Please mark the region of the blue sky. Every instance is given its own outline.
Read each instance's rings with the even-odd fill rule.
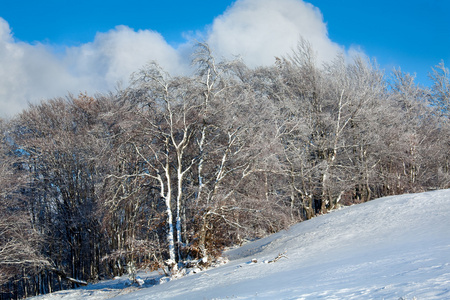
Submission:
[[[228,0],[202,1],[198,0],[182,1],[129,0],[125,1],[111,0],[107,1],[87,0],[68,1],[64,0],[45,0],[41,1],[31,0],[2,0],[0,4],[0,16],[7,20],[12,28],[16,38],[30,43],[35,41],[65,45],[76,45],[92,41],[97,32],[105,32],[119,25],[126,25],[136,30],[141,29],[151,29],[159,32],[169,41],[175,43],[184,41],[182,33],[194,30],[203,30],[206,24],[211,24],[215,17],[223,13],[233,2]]]
[[[450,0],[413,0],[409,1],[397,0],[358,1],[354,0],[333,1],[329,0],[313,0],[309,1],[320,9],[328,26],[330,39],[346,46],[353,44],[359,45],[368,56],[375,59],[387,70],[399,66],[405,71],[412,73],[417,73],[417,78],[420,83],[427,84],[427,75],[431,67],[443,60],[450,65]]]
[[[93,92],[113,89],[119,81],[126,84],[130,74],[150,60],[155,60],[172,73],[185,73],[191,46],[189,42],[195,39],[207,41],[221,57],[241,56],[250,66],[267,65],[273,63],[273,57],[288,54],[301,34],[317,48],[319,60],[327,61],[341,50],[347,54],[359,51],[377,60],[383,70],[389,71],[394,67],[401,67],[404,72],[417,73],[417,81],[425,85],[429,84],[427,77],[430,68],[443,60],[450,66],[450,0],[374,1],[346,0],[337,1],[331,0],[258,0],[170,1],[138,0],[116,1],[80,0],[76,1],[56,0],[1,0],[0,5],[0,104],[5,115],[12,115],[25,107],[27,102],[83,91]]]

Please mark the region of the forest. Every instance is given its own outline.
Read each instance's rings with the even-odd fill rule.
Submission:
[[[0,122],[0,299],[18,299],[74,287],[142,269],[159,270],[169,276],[181,276],[190,265],[205,268],[214,262],[224,248],[260,238],[339,207],[365,202],[383,196],[450,188],[450,74],[443,61],[430,69],[431,86],[425,88],[414,82],[414,76],[395,69],[387,74],[368,58],[339,56],[327,63],[318,63],[308,41],[301,40],[290,55],[275,58],[273,66],[249,68],[241,60],[225,61],[217,59],[207,44],[198,43],[191,63],[195,71],[190,76],[171,76],[154,61],[132,74],[129,85],[106,94],[90,95],[84,93],[46,100],[29,106],[17,116]]]

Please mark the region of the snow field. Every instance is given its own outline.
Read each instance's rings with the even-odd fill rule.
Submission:
[[[386,197],[362,204],[344,208],[293,226],[289,229],[229,251],[224,254],[230,261],[222,266],[149,287],[152,282],[159,282],[159,274],[140,274],[146,282],[142,287],[128,287],[123,283],[124,279],[90,286],[78,290],[58,292],[38,299],[106,299],[111,298],[124,300],[135,299],[344,299],[450,299],[450,189],[425,193]]]

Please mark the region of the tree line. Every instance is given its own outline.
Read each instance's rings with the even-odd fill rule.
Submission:
[[[449,72],[442,62],[429,73],[433,84],[429,89],[416,85],[413,76],[398,69],[387,76],[369,59],[338,56],[331,63],[318,64],[309,43],[301,41],[291,55],[275,59],[273,66],[250,69],[241,61],[217,61],[206,44],[199,44],[192,62],[196,72],[189,76],[171,76],[155,63],[150,63],[134,74],[128,87],[103,95],[71,95],[31,105],[13,119],[1,121],[0,170],[0,299],[12,299],[47,293],[130,272],[136,268],[158,269],[170,276],[181,275],[190,264],[205,267],[214,262],[224,248],[262,237],[341,206],[364,202],[378,197],[450,187],[450,95]]]

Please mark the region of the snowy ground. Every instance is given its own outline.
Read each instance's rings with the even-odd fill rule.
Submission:
[[[347,299],[450,299],[450,190],[431,192],[383,198],[330,213],[296,225],[287,230],[230,251],[225,254],[231,261],[225,265],[164,283],[150,286],[160,281],[161,276],[156,273],[139,275],[147,282],[141,287],[127,285],[126,278],[108,281],[71,291],[63,291],[37,298],[42,300],[65,299],[106,299],[111,298],[124,300],[137,299]],[[286,255],[275,262],[268,263],[280,254]]]

